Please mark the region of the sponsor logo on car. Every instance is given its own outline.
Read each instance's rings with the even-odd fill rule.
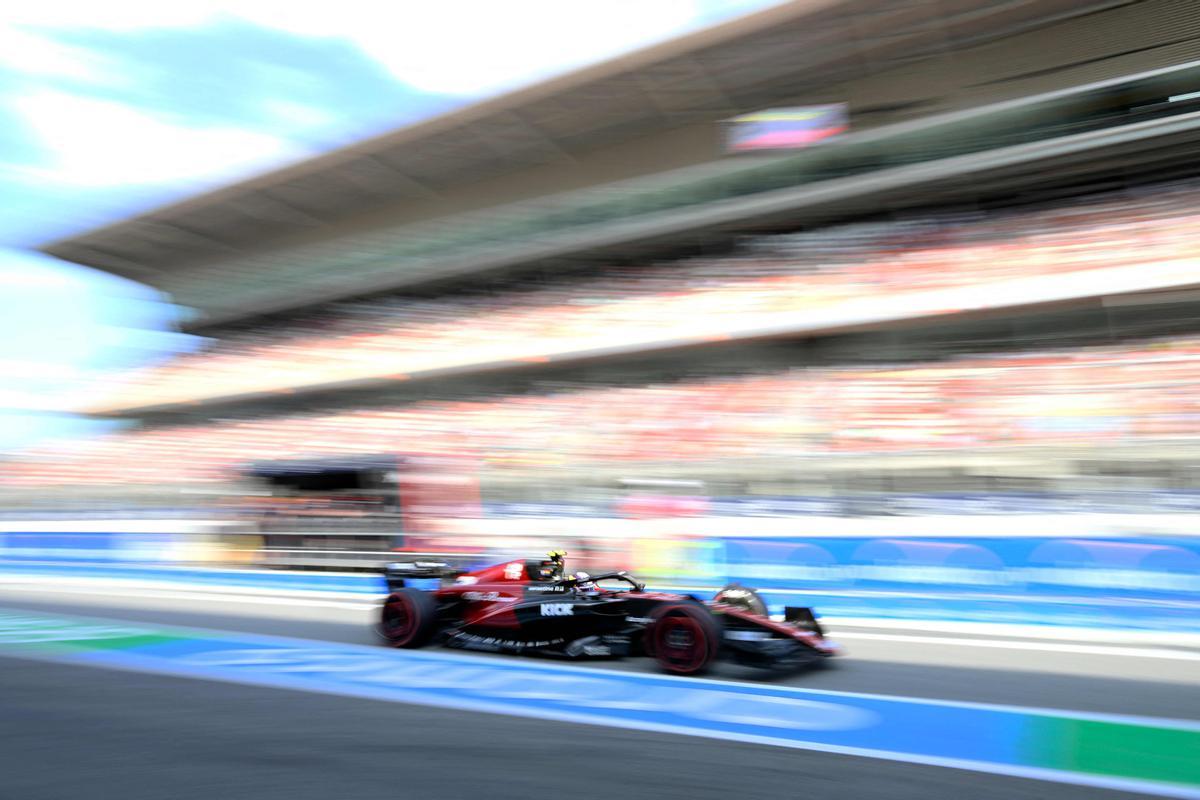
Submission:
[[[564,643],[565,639],[561,638],[531,641],[523,641],[483,636],[459,631],[452,635],[447,644],[465,649],[495,652],[501,651],[519,653],[529,649],[533,649],[556,646]]]
[[[498,592],[463,592],[463,598],[468,601],[478,601],[489,602],[510,599]]]
[[[574,606],[569,603],[546,603],[541,605],[541,616],[549,616],[553,617],[562,616],[569,616],[573,615]]]

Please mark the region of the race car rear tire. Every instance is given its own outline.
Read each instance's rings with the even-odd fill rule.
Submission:
[[[650,615],[654,621],[645,633],[645,650],[653,657],[663,671],[677,675],[699,675],[705,672],[716,658],[721,642],[721,626],[710,611],[702,605],[689,603],[680,603],[661,606]]]
[[[436,633],[438,628],[438,608],[436,600],[427,592],[406,587],[398,589],[387,597],[382,609],[379,629],[380,635],[392,646],[400,648],[419,648],[428,643]]]

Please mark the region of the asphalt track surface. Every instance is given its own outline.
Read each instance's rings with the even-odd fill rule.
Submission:
[[[528,798],[567,793],[638,798],[737,798],[834,796],[848,798],[1120,798],[1136,794],[872,759],[671,735],[458,711],[0,657],[0,800],[94,797],[155,800],[238,798]],[[1159,657],[1045,641],[1013,640],[1013,648],[979,646],[966,639],[951,643],[904,643],[895,631],[858,631],[842,636],[851,653],[837,666],[793,676],[781,682],[813,688],[1191,719],[1200,719],[1200,663],[1158,648]],[[164,597],[0,587],[0,606],[361,644],[373,643],[364,603],[269,603],[259,599]],[[652,669],[642,661],[612,662],[613,669]],[[726,670],[716,676],[746,679],[747,672]]]

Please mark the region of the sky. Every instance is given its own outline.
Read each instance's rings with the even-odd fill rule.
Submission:
[[[122,218],[600,60],[774,4],[779,0],[339,0],[335,3],[264,0],[36,0],[0,4],[0,226],[0,451],[24,447],[49,437],[83,435],[103,427],[69,413],[99,373],[147,367],[199,344],[194,338],[174,332],[178,312],[165,296],[133,283],[33,253],[39,244]]]

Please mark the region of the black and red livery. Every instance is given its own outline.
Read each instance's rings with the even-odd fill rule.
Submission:
[[[766,607],[753,589],[729,585],[707,603],[691,595],[651,591],[624,571],[587,576],[547,576],[542,560],[513,560],[466,573],[441,562],[393,563],[384,571],[390,592],[381,609],[379,632],[393,647],[416,648],[436,641],[450,647],[512,653],[546,653],[575,658],[646,655],[655,659],[662,670],[677,675],[701,675],[718,657],[771,669],[797,668],[837,654],[838,646],[829,641],[809,608],[788,608],[783,621],[770,620]]]

